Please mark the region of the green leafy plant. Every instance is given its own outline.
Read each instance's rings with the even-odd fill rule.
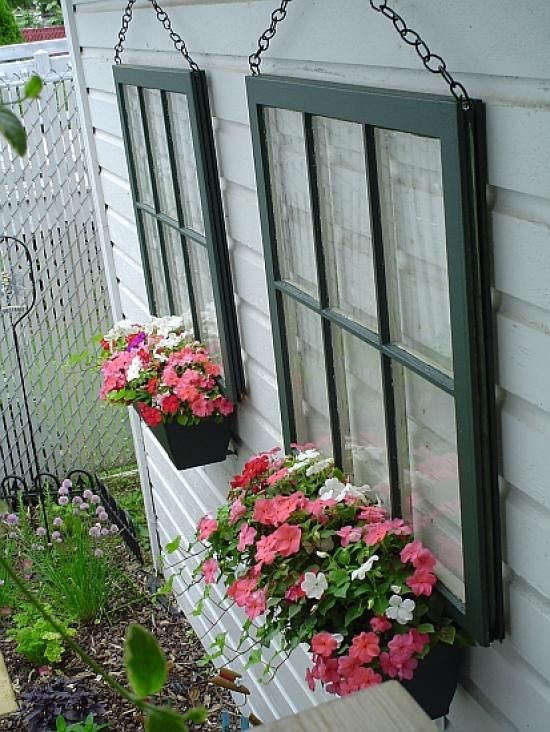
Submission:
[[[23,38],[10,8],[6,0],[0,0],[0,46],[15,44],[23,42]]]
[[[330,458],[324,458],[314,449],[305,449],[297,454],[280,457],[276,451],[255,456],[232,481],[229,501],[212,516],[204,516],[199,523],[195,542],[184,552],[176,541],[167,550],[183,552],[183,565],[188,567],[191,556],[200,558],[194,581],[202,577],[206,584],[205,595],[194,614],[202,614],[213,583],[222,578],[227,602],[220,609],[225,613],[232,603],[242,608],[247,616],[237,648],[232,648],[225,632],[216,635],[208,658],[248,656],[247,667],[261,662],[267,652],[263,677],[269,679],[301,642],[308,645],[314,662],[305,676],[312,691],[318,681],[331,693],[345,695],[392,678],[411,680],[420,661],[439,643],[451,644],[466,641],[443,611],[441,597],[434,592],[436,559],[431,552],[412,536],[412,529],[401,519],[391,519],[368,486],[352,486]],[[281,650],[269,653],[275,639],[280,639]]]
[[[65,651],[64,639],[68,636],[75,636],[75,631],[67,620],[56,620],[62,631],[55,630],[51,625],[33,605],[26,605],[13,616],[13,627],[8,632],[8,636],[17,642],[16,650],[34,664],[38,665],[59,663]],[[51,611],[51,607],[45,605],[47,612]]]
[[[98,675],[117,693],[133,705],[145,715],[145,728],[147,732],[188,732],[187,722],[202,723],[207,719],[207,711],[202,708],[193,708],[182,714],[167,708],[156,706],[146,699],[145,692],[155,689],[159,690],[159,679],[167,677],[168,670],[166,661],[158,643],[152,634],[139,626],[131,626],[128,631],[125,646],[125,659],[132,666],[128,673],[131,690],[127,689],[110,674],[73,640],[72,635],[52,615],[46,606],[29,590],[24,581],[20,579],[10,564],[0,555],[0,563],[23,597],[63,639],[65,643],[94,673]]]
[[[107,724],[96,724],[93,715],[89,714],[83,722],[71,723],[66,722],[63,716],[57,717],[56,724],[56,732],[97,732],[100,730],[106,729],[110,726]]]

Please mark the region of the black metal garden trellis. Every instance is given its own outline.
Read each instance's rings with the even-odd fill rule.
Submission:
[[[6,410],[22,407],[28,440],[25,448],[34,472],[30,478],[15,474],[6,475],[0,483],[0,497],[12,510],[16,510],[21,502],[25,504],[40,504],[45,527],[49,536],[49,524],[47,512],[47,492],[56,493],[62,481],[52,473],[41,469],[39,454],[37,447],[30,404],[31,397],[26,386],[25,370],[20,343],[19,328],[36,305],[37,295],[32,256],[26,244],[17,238],[2,236],[0,240],[0,318],[9,323],[20,385],[21,403],[7,404],[4,396],[0,402],[0,426],[3,432],[7,432]],[[105,484],[95,475],[81,469],[74,469],[64,476],[72,482],[72,492],[81,492],[88,489],[99,495],[111,521],[119,527],[122,537],[135,557],[141,562],[142,556],[136,529],[128,513],[121,508]],[[4,450],[11,448],[6,439]]]

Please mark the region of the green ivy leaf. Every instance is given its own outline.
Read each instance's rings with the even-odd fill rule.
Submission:
[[[32,75],[26,83],[24,89],[24,95],[26,99],[36,99],[40,94],[43,88],[43,82],[41,78],[37,75]]]
[[[348,627],[353,621],[359,617],[364,614],[364,609],[362,605],[357,605],[357,606],[349,608],[346,613],[344,623],[345,627]]]
[[[441,641],[450,645],[454,644],[456,636],[456,628],[452,625],[442,627],[439,633],[440,639]]]
[[[27,150],[27,138],[25,130],[20,120],[11,110],[0,104],[0,133],[19,156],[25,155]]]
[[[171,575],[155,593],[156,596],[168,595],[172,593],[175,575]]]
[[[146,732],[188,732],[188,729],[182,716],[171,710],[158,708],[149,714],[145,721],[145,728]]]
[[[167,666],[165,658],[156,639],[151,633],[141,626],[136,624],[130,624],[126,636],[124,652],[125,664],[130,685],[137,696],[142,699],[161,690],[167,678]]]
[[[260,649],[257,648],[250,652],[247,662],[245,666],[245,670],[247,670],[254,665],[259,664],[262,660],[262,655]]]
[[[344,584],[338,585],[333,591],[333,596],[339,598],[345,598],[349,589],[350,585],[350,584],[349,580]]]
[[[433,624],[429,623],[423,623],[425,624],[420,624],[417,628],[417,630],[421,633],[427,634],[434,633],[435,631]]]
[[[167,554],[171,554],[178,550],[181,544],[182,539],[181,535],[179,535],[165,546],[165,553]]]

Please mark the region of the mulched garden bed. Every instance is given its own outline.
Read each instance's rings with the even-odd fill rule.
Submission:
[[[129,622],[138,622],[154,633],[165,653],[171,667],[168,683],[155,700],[182,712],[193,706],[205,706],[209,711],[209,719],[202,725],[194,725],[192,730],[221,730],[220,717],[222,710],[229,710],[235,729],[239,728],[237,710],[229,692],[208,683],[213,669],[197,667],[197,661],[204,655],[204,649],[185,618],[174,606],[167,603],[153,605],[145,589],[149,577],[142,569],[133,566],[131,575],[141,590],[131,606],[114,611],[99,623],[79,628],[76,641],[98,662],[124,685],[126,681],[122,663],[124,635]],[[122,732],[135,732],[143,730],[143,723],[134,709],[87,669],[77,657],[67,651],[62,664],[54,671],[72,679],[78,686],[97,691],[99,700],[105,709],[105,721],[112,725],[110,729]],[[51,676],[39,676],[37,669],[15,652],[15,642],[7,638],[5,632],[9,626],[9,619],[1,618],[0,623],[0,650],[3,654],[18,701],[22,693],[51,680]],[[17,714],[0,719],[0,730],[27,730],[28,728]]]

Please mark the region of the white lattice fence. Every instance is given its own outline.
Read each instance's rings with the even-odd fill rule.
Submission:
[[[23,117],[28,136],[28,155],[23,159],[16,157],[5,143],[0,142],[0,236],[14,236],[24,241],[32,253],[38,294],[36,307],[20,329],[26,375],[25,380],[31,399],[31,413],[41,469],[61,474],[76,466],[99,472],[133,462],[133,449],[126,413],[102,407],[97,398],[99,385],[96,373],[69,366],[67,362],[71,355],[91,346],[93,337],[107,328],[111,320],[99,242],[95,231],[92,199],[82,144],[71,66],[67,55],[52,58],[42,50],[31,61],[11,62],[0,66],[0,95],[3,101],[14,104]],[[29,446],[29,427],[23,413],[21,387],[17,377],[13,341],[8,321],[0,318],[0,387],[2,391],[0,427],[0,456],[3,474],[30,474],[32,464]],[[45,81],[40,100],[22,106],[17,103],[23,82],[36,67]]]

